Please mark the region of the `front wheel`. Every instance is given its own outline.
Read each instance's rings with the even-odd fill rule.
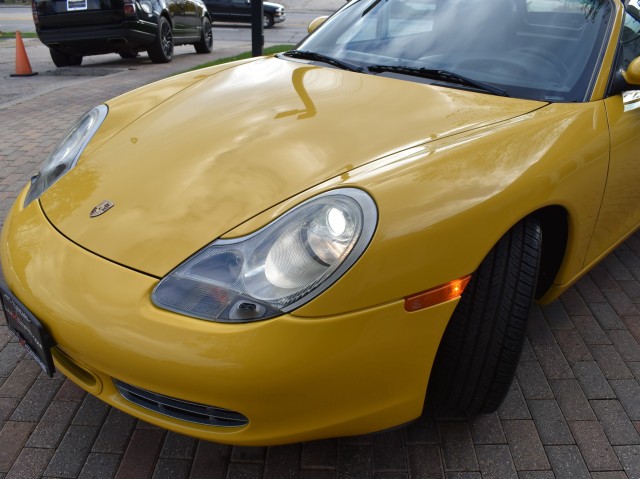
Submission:
[[[480,265],[463,294],[450,320],[443,337],[435,361],[429,390],[437,402],[448,408],[473,414],[493,412],[499,407],[511,385],[525,340],[526,327],[536,288],[542,244],[542,232],[538,220],[527,218],[516,225],[497,243]]]
[[[272,15],[267,13],[266,12],[263,16],[263,28],[267,29],[272,27],[274,24],[274,20]]]
[[[54,64],[58,67],[79,66],[81,65],[83,57],[80,55],[73,55],[65,53],[55,49],[51,48],[50,51],[50,55]]]
[[[171,61],[173,54],[173,38],[171,25],[165,17],[160,17],[158,23],[158,33],[153,43],[147,52],[153,63],[167,63]]]
[[[212,28],[210,20],[204,16],[202,24],[202,34],[200,40],[194,44],[195,51],[200,54],[211,53],[213,48],[213,35]]]

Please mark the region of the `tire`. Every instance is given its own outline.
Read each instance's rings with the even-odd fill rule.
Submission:
[[[54,49],[50,49],[50,55],[54,64],[58,67],[79,66],[81,65],[83,57],[79,55],[73,55],[62,52]]]
[[[119,56],[123,59],[133,59],[137,58],[139,54],[136,52],[128,52],[122,51],[124,52],[119,52]]]
[[[202,54],[211,53],[213,49],[213,35],[212,28],[210,20],[204,16],[202,24],[202,35],[200,40],[194,44],[195,52]]]
[[[172,28],[169,22],[166,18],[161,16],[158,22],[158,33],[153,43],[147,52],[153,63],[167,63],[171,61],[173,54],[174,47],[173,44],[173,35]]]
[[[266,29],[271,28],[274,24],[274,20],[272,15],[264,12],[263,17],[263,28]]]
[[[435,361],[430,388],[436,403],[449,409],[472,414],[493,412],[499,407],[510,388],[523,347],[528,319],[531,309],[536,288],[542,243],[542,231],[536,219],[528,218],[515,225],[497,244],[483,261],[466,288],[450,320],[442,339]]]

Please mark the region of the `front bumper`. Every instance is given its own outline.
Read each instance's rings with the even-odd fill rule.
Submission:
[[[83,388],[117,408],[146,421],[183,434],[228,444],[265,445],[366,433],[408,422],[421,414],[430,370],[442,334],[455,305],[455,301],[413,313],[405,313],[403,300],[339,316],[308,320],[289,315],[261,322],[245,324],[221,324],[189,318],[154,307],[149,297],[158,280],[101,258],[68,241],[49,224],[36,201],[23,210],[24,190],[7,218],[0,239],[0,258],[7,285],[45,326],[57,345],[53,348],[54,366]],[[234,427],[200,424],[148,408],[124,398],[113,380],[168,398],[234,411],[247,418],[248,424]]]

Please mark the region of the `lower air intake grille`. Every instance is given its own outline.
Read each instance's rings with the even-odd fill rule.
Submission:
[[[230,410],[185,401],[165,396],[136,387],[114,379],[114,383],[120,394],[126,399],[137,405],[154,411],[167,416],[194,423],[222,427],[239,427],[247,425],[249,421],[244,415]]]

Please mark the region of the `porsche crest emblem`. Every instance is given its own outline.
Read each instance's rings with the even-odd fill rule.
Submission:
[[[114,203],[108,200],[104,200],[91,210],[90,217],[93,218],[99,216],[103,214],[113,207],[115,206]]]

